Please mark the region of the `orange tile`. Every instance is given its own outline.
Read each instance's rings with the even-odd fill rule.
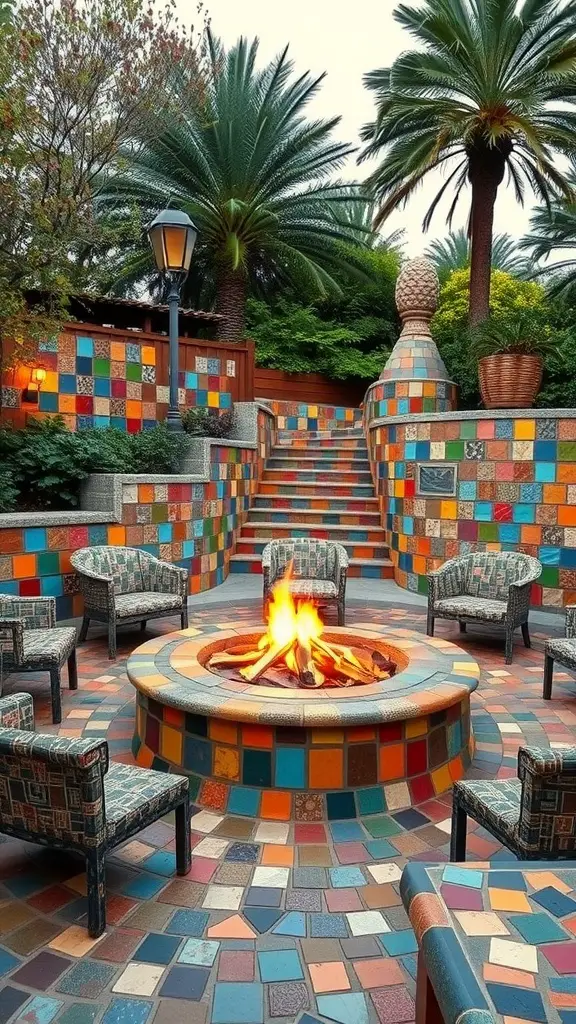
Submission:
[[[535,989],[536,985],[534,976],[528,972],[516,969],[502,967],[498,965],[485,962],[483,966],[483,975],[484,981],[514,985],[521,987]]]
[[[565,526],[572,526],[576,525],[576,506],[560,505],[558,509],[558,525]]]
[[[238,728],[236,723],[218,719],[209,719],[209,735],[210,739],[234,745],[237,743],[238,733]]]
[[[365,727],[356,727],[348,729],[346,733],[346,738],[348,742],[357,742],[375,739],[375,728],[363,726]]]
[[[320,750],[310,750],[309,757],[309,789],[339,789],[343,787],[343,750],[329,748]]]
[[[244,724],[241,726],[242,732],[242,742],[243,746],[267,749],[271,749],[273,744],[272,727],[256,725]]]
[[[127,418],[132,419],[140,419],[142,416],[142,402],[137,400],[126,400],[126,414]]]
[[[254,931],[240,915],[235,914],[216,924],[209,928],[207,933],[209,938],[219,938],[224,939],[228,938],[239,939],[254,939],[257,937]]]
[[[126,530],[124,526],[118,525],[108,526],[107,541],[108,545],[115,545],[124,546],[126,542]]]
[[[551,887],[555,888],[565,894],[571,892],[571,888],[551,871],[544,871],[533,870],[524,872],[526,879],[534,890],[538,891],[544,888]]]
[[[13,576],[17,579],[33,577],[36,575],[36,556],[33,554],[26,554],[24,555],[15,555],[13,558]]]
[[[183,737],[182,733],[162,723],[160,737],[160,755],[168,761],[178,765],[182,764]]]
[[[567,499],[567,490],[565,485],[559,484],[544,484],[543,489],[543,501],[547,504],[565,504]]]
[[[310,975],[314,992],[319,993],[342,991],[350,989],[351,985],[343,962],[328,962],[308,964],[308,968]]]
[[[566,928],[571,932],[576,935],[576,915],[573,916],[562,921],[562,926]]]
[[[141,353],[141,359],[143,365],[156,365],[156,352],[154,346],[142,346]]]
[[[459,754],[449,762],[448,767],[452,781],[455,782],[462,778],[465,773],[461,757]]]
[[[261,865],[274,866],[292,867],[294,862],[294,847],[270,844],[265,844],[263,850]]]
[[[70,559],[71,552],[67,551],[59,551],[59,562],[60,572],[64,574],[69,574],[74,572]]]
[[[527,544],[534,544],[538,545],[541,543],[542,529],[540,525],[523,525],[521,528],[521,542]]]
[[[436,794],[442,793],[452,788],[452,779],[449,770],[447,766],[443,766],[431,772],[431,777]]]
[[[399,984],[404,984],[404,978],[401,969],[396,960],[390,959],[376,959],[374,960],[362,960],[354,962],[354,969],[357,975],[362,989],[367,989]]]
[[[154,502],[154,486],[150,484],[142,484],[138,486],[138,501],[142,504],[149,504]]]
[[[524,892],[516,890],[493,888],[488,889],[491,910],[497,911],[531,913],[532,909]]]
[[[173,726],[177,728],[182,728],[184,721],[184,713],[177,709],[165,705],[163,709],[163,719],[166,724]]]
[[[234,780],[238,780],[240,776],[240,764],[239,751],[231,747],[224,747],[216,745],[214,748],[213,765],[213,772],[216,777]]]
[[[559,482],[572,484],[576,482],[576,465],[573,463],[558,463],[556,467],[556,475]]]
[[[548,997],[553,1006],[557,1008],[563,1008],[576,1007],[576,993],[554,992],[552,991],[548,993]]]
[[[121,362],[125,361],[126,356],[126,352],[124,343],[120,342],[116,342],[112,341],[110,348],[110,359],[113,361],[117,361]]]
[[[405,748],[404,744],[388,744],[380,748],[379,757],[380,762],[379,781],[388,781],[405,776]]]
[[[286,821],[290,819],[291,813],[291,795],[288,793],[269,790],[262,793],[260,816],[265,819],[280,820]]]

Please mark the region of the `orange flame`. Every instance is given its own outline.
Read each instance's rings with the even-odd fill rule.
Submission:
[[[323,625],[320,619],[315,605],[307,601],[295,603],[290,590],[290,583],[292,576],[292,563],[290,563],[283,578],[276,583],[273,588],[268,610],[268,632],[260,639],[259,646],[260,650],[270,645],[281,647],[297,639],[304,645],[309,645],[311,639],[320,636],[323,630]]]

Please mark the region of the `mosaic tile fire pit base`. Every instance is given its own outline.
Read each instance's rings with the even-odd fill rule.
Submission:
[[[189,774],[192,799],[196,805],[231,814],[275,820],[320,821],[381,814],[417,804],[444,792],[466,772],[474,747],[470,724],[470,693],[477,688],[480,670],[476,662],[454,644],[407,630],[354,626],[354,630],[329,626],[323,635],[328,642],[353,643],[388,654],[398,662],[399,671],[392,679],[350,689],[290,690],[226,679],[204,667],[211,654],[235,643],[257,641],[263,631],[224,623],[202,629],[192,628],[148,641],[134,652],[127,663],[128,676],[138,693],[133,753],[139,765]]]

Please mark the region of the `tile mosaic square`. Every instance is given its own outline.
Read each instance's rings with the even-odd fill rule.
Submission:
[[[346,918],[353,936],[376,934],[383,934],[390,931],[390,927],[381,912],[376,910],[364,911],[347,913]]]
[[[151,1002],[118,998],[112,1001],[102,1019],[101,1024],[146,1024],[150,1016],[153,1006]]]
[[[531,896],[531,900],[537,903],[543,907],[556,917],[562,917],[572,913],[576,912],[576,900],[560,892],[554,886],[550,886],[541,889]]]
[[[386,864],[367,865],[367,869],[372,876],[375,882],[379,884],[397,881],[401,878],[402,870],[397,864],[391,863],[384,863]]]
[[[11,980],[19,985],[28,986],[33,989],[44,991],[53,985],[56,980],[70,965],[70,961],[66,958],[47,951],[43,951],[30,960],[12,975]],[[8,969],[13,970],[19,962],[15,958],[11,958],[15,961]]]
[[[306,918],[303,912],[292,911],[286,914],[283,918],[273,929],[273,934],[278,935],[282,935],[298,937],[305,937],[306,933]]]
[[[218,981],[225,982],[252,982],[254,979],[255,967],[255,955],[253,951],[231,950],[223,950],[220,955],[218,970]]]
[[[488,888],[491,909],[495,911],[532,913],[532,909],[525,893],[512,889]]]
[[[273,925],[277,923],[282,915],[282,911],[274,908],[250,908],[244,907],[244,916],[257,931],[262,934],[271,929]]]
[[[219,941],[212,941],[202,940],[195,938],[190,938],[184,944],[178,956],[178,962],[197,966],[212,967],[220,945]]]
[[[35,996],[28,1004],[24,1012],[16,1018],[15,1024],[43,1024],[51,1024],[51,1022],[56,1016],[63,1005],[63,1001],[48,997]]]
[[[366,881],[361,869],[358,867],[338,867],[330,869],[329,873],[330,879],[330,884],[335,888],[346,888],[364,886]]]
[[[215,984],[212,1014],[212,1024],[264,1024],[264,1014],[263,985],[255,983],[237,983],[219,982]]]
[[[112,992],[128,995],[145,996],[151,996],[154,992],[165,972],[165,966],[129,962],[112,987]]]
[[[350,990],[351,986],[346,970],[344,962],[326,962],[324,963],[313,963],[309,965],[309,971],[312,984],[315,993],[321,993]]]
[[[312,913],[309,918],[310,934],[312,938],[344,938],[348,937],[348,932],[345,917],[340,914]]]
[[[270,1013],[272,1017],[284,1017],[288,1016],[292,1019],[302,1010],[308,1009],[310,1004],[308,990],[305,984],[301,982],[286,982],[270,984],[269,993],[269,999]]]
[[[257,957],[261,980],[266,983],[270,982],[302,980],[304,976],[298,953],[295,949],[286,949],[282,950],[257,952]]]
[[[509,922],[520,934],[527,943],[538,945],[551,942],[567,940],[567,936],[565,931],[559,924],[544,913],[534,913],[529,916],[524,914],[512,915],[508,918]]]
[[[492,1001],[497,1012],[508,1017],[513,1017],[545,1024],[547,1017],[541,995],[535,991],[512,986],[488,983],[487,988],[489,996]]]
[[[232,886],[209,885],[202,904],[203,908],[218,910],[239,910],[241,900],[244,891],[242,887]]]
[[[288,884],[290,869],[283,867],[264,867],[260,866],[255,868],[253,878],[253,885],[258,887],[269,888],[286,888]]]
[[[540,950],[558,974],[574,974],[574,946],[573,942],[566,942],[553,945],[539,946]]]
[[[492,938],[490,944],[489,961],[494,964],[534,972],[538,971],[537,951],[533,946],[500,938]]]
[[[467,936],[473,936],[509,935],[510,932],[504,920],[495,913],[490,911],[483,912],[479,911],[455,911],[454,915]]]
[[[389,956],[404,956],[404,955],[417,952],[418,948],[418,944],[415,936],[413,930],[411,928],[400,931],[391,932],[378,937],[385,951]]]
[[[397,961],[381,958],[373,960],[360,960],[353,962],[354,970],[363,989],[379,988],[385,986],[403,984],[405,980],[403,973]]]
[[[286,910],[298,910],[312,912],[318,912],[322,910],[322,892],[320,889],[308,888],[309,889],[289,889],[286,893]],[[282,893],[282,890],[270,890],[270,892],[277,892]]]
[[[70,995],[93,999],[97,998],[112,979],[116,972],[115,968],[87,960],[75,965],[60,981],[57,986],[57,991]]]
[[[338,1024],[368,1024],[369,1020],[365,996],[361,993],[354,992],[335,995],[318,995],[317,1000],[318,1010],[321,1015]]]
[[[189,967],[177,964],[169,969],[159,991],[159,996],[197,1001],[201,1000],[211,972],[204,967]]]
[[[283,890],[279,888],[275,889],[255,886],[251,886],[247,891],[245,902],[245,906],[255,906],[276,907],[280,906],[283,894]],[[290,893],[287,893],[287,901],[290,897]]]

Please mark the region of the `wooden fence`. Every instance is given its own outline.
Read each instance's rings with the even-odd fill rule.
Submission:
[[[254,393],[256,398],[273,399],[280,401],[299,402],[305,404],[314,404],[330,406],[358,407],[363,400],[366,389],[370,381],[365,383],[332,381],[321,375],[312,373],[304,374],[290,374],[282,371],[257,367],[254,372]]]

